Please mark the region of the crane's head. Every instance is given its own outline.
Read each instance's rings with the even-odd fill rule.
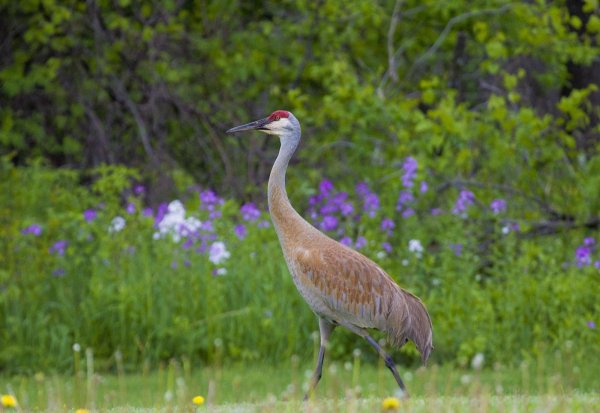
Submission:
[[[244,131],[253,130],[257,130],[265,133],[282,137],[292,135],[300,131],[300,124],[291,112],[282,110],[277,110],[269,116],[265,118],[232,128],[225,132],[229,134]]]

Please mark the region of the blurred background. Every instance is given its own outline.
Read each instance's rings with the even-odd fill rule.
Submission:
[[[593,0],[512,2],[488,0],[442,2],[405,0],[237,1],[0,1],[0,374],[69,373],[79,368],[79,351],[93,350],[96,370],[107,372],[151,370],[181,357],[193,365],[289,363],[290,358],[312,365],[317,320],[294,289],[266,210],[266,182],[279,142],[263,135],[227,136],[223,131],[281,109],[291,110],[303,125],[303,141],[288,171],[287,185],[292,204],[319,229],[379,262],[401,285],[423,298],[433,318],[435,349],[429,364],[468,368],[477,355],[487,368],[538,362],[558,371],[568,368],[574,382],[600,360],[599,310],[600,264],[600,56],[600,6]],[[377,363],[377,355],[355,335],[335,332],[330,359],[345,361],[358,348],[367,363]],[[392,354],[404,368],[419,366],[413,344]]]

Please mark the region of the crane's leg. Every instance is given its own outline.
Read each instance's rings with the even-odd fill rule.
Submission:
[[[408,397],[408,393],[404,384],[400,377],[393,360],[389,354],[385,352],[377,342],[365,332],[364,337],[377,351],[380,356],[384,359],[386,367],[391,371],[397,383],[402,391],[403,397]]]
[[[328,344],[329,337],[331,333],[335,327],[335,325],[328,321],[322,318],[319,318],[320,340],[320,348],[316,368],[314,372],[309,385],[309,389],[305,395],[303,400],[308,400],[312,395],[321,377],[325,351]]]

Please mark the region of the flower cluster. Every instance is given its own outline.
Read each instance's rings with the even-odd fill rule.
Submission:
[[[459,196],[455,203],[455,204],[452,210],[453,214],[458,215],[462,217],[466,217],[466,212],[470,206],[474,204],[475,198],[474,193],[468,190],[464,189],[459,193]]]
[[[418,168],[418,163],[415,158],[408,156],[404,161],[402,167],[403,172],[402,179],[402,185],[404,188],[399,193],[396,205],[396,210],[401,213],[403,218],[408,218],[416,214],[415,212],[413,204],[415,200],[415,196],[413,194],[413,188],[415,185],[415,181]],[[429,187],[426,181],[421,181],[419,191],[423,193],[427,192]]]
[[[200,203],[201,202],[200,208],[204,210],[209,211],[209,219],[215,219],[221,217],[221,212],[219,207],[224,203],[223,199],[217,196],[215,192],[209,189],[199,192]]]
[[[250,202],[241,206],[240,211],[243,220],[252,222],[257,220],[260,216],[261,212],[260,211],[255,205],[254,203]]]
[[[24,235],[29,234],[33,235],[37,237],[41,235],[42,233],[42,227],[37,224],[33,224],[23,229],[21,232]]]
[[[197,232],[202,227],[202,222],[193,216],[187,217],[184,205],[178,200],[176,200],[171,202],[163,213],[157,214],[155,225],[158,230],[153,236],[156,239],[164,238],[168,236],[175,242],[180,242],[182,238],[187,238]],[[162,212],[162,207],[158,209]]]
[[[495,199],[490,203],[490,208],[494,214],[499,214],[505,211],[507,207],[507,202],[503,199]]]
[[[403,169],[402,181],[404,188],[412,188],[414,184],[414,180],[416,177],[418,166],[418,162],[413,157],[409,156],[409,157],[405,158],[402,169]]]
[[[593,265],[596,268],[600,270],[600,259],[596,260],[593,260],[592,255],[596,247],[597,247],[595,238],[590,237],[586,237],[583,241],[582,245],[578,246],[575,252],[575,261],[576,265],[580,268]]]
[[[338,227],[341,220],[352,215],[354,211],[354,204],[349,199],[349,194],[345,192],[334,192],[334,187],[331,181],[324,179],[319,185],[319,194],[309,197],[309,207],[308,212],[311,219],[316,226],[325,231],[335,231],[340,229],[340,233],[344,231]]]
[[[49,249],[50,254],[55,254],[60,256],[64,256],[67,248],[68,246],[68,241],[66,240],[59,240],[54,243]]]
[[[83,216],[85,221],[88,222],[93,222],[97,217],[97,211],[94,209],[88,209],[83,212]]]
[[[259,221],[262,213],[260,209],[252,202],[249,202],[242,205],[239,210],[242,220],[246,223],[241,223],[237,224],[234,228],[234,233],[238,239],[243,240],[248,234],[247,225],[255,224],[258,228],[266,228],[270,226],[269,221],[263,219]]]

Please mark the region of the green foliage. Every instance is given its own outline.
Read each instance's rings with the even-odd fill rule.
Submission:
[[[93,349],[98,370],[112,369],[117,351],[128,369],[135,370],[148,363],[152,365],[183,356],[195,363],[282,361],[298,354],[304,361],[312,355],[311,334],[316,328],[316,320],[296,290],[286,268],[274,230],[261,224],[268,216],[263,215],[254,223],[243,221],[235,201],[227,201],[210,210],[194,190],[185,195],[187,214],[215,226],[208,244],[189,245],[167,233],[161,235],[152,218],[141,213],[141,196],[125,187],[135,179],[135,174],[122,168],[100,168],[92,191],[81,188],[76,172],[50,170],[38,165],[18,169],[4,162],[0,190],[4,210],[0,247],[0,310],[0,364],[6,372],[31,372],[41,370],[70,370],[74,342]],[[345,223],[347,235],[367,237],[368,242],[362,251],[376,260],[403,286],[423,298],[433,316],[435,349],[432,362],[468,365],[475,353],[483,353],[490,364],[514,365],[522,361],[538,360],[556,352],[577,362],[600,359],[598,331],[587,326],[600,310],[596,294],[599,281],[598,270],[592,266],[576,267],[573,255],[581,237],[522,238],[517,231],[506,232],[506,218],[470,207],[468,219],[452,214],[432,216],[425,212],[397,221],[393,233],[380,230],[380,218],[393,215],[396,199],[382,194],[379,212]],[[359,338],[341,330],[332,336],[331,359],[345,359],[358,347],[367,359],[377,361],[377,355]],[[209,255],[196,250],[215,241],[223,241],[232,256],[219,263],[210,262]],[[404,363],[416,363],[418,356],[412,343],[395,356]],[[421,257],[409,249],[409,240],[419,240],[425,248]],[[420,211],[434,195],[429,192],[419,197],[414,206]],[[249,234],[242,240],[235,235],[234,227],[243,222]],[[41,235],[21,232],[31,224],[41,224]],[[93,208],[98,212],[94,220],[85,220],[83,210]],[[56,241],[68,240],[63,256],[56,251]],[[116,228],[115,216],[125,217],[124,229]],[[385,254],[380,245],[387,240],[394,249]],[[221,218],[208,219],[217,210]]]
[[[213,277],[214,265],[203,255],[188,255],[165,240],[154,240],[151,219],[138,215],[142,208],[179,196],[190,211],[199,209],[192,185],[218,189],[221,195],[264,200],[264,184],[278,145],[263,138],[224,136],[224,129],[285,107],[301,120],[305,139],[287,178],[291,196],[302,211],[324,175],[335,181],[336,189],[348,191],[363,180],[381,197],[382,208],[374,218],[343,222],[349,234],[368,238],[367,253],[376,258],[386,240],[395,250],[378,260],[404,285],[423,296],[434,316],[437,360],[466,364],[477,351],[503,363],[530,358],[573,341],[572,354],[580,359],[599,348],[597,331],[584,326],[597,312],[598,272],[590,265],[577,269],[572,255],[585,236],[596,236],[600,227],[599,94],[597,82],[600,27],[597,1],[574,2],[432,1],[315,1],[93,2],[24,0],[20,2],[0,1],[0,147],[2,175],[0,183],[0,369],[68,368],[73,341],[93,348],[104,362],[118,349],[132,366],[182,355],[209,362],[219,354],[241,361],[307,354],[306,339],[315,322],[290,282],[272,230],[255,227],[242,243],[232,232],[239,219],[236,200],[225,203],[216,232],[232,252],[225,277]],[[425,180],[431,189],[415,202],[416,216],[404,221],[395,207],[401,186],[402,162],[409,155],[419,160],[418,182]],[[476,192],[477,205],[464,220],[452,214],[430,217],[432,208],[450,211],[458,195],[466,189]],[[334,336],[333,355],[339,357],[361,344],[344,334]],[[489,203],[498,197],[508,200],[509,210],[502,218],[489,213]],[[428,252],[419,260],[405,250],[410,239],[419,239]],[[392,236],[381,235],[381,218],[391,217],[398,227]],[[130,188],[132,181],[148,183],[149,194],[137,198]],[[114,216],[126,215],[125,230],[108,233]],[[104,203],[97,219],[88,224],[81,213]],[[64,257],[48,251],[58,240],[69,240]],[[44,224],[40,238],[20,232],[31,224]],[[130,216],[121,210],[127,202],[138,212]],[[465,249],[458,257],[451,250],[457,243]],[[415,351],[408,348],[403,358],[413,361]],[[518,223],[521,231],[502,232]]]
[[[445,2],[386,1],[382,3],[354,0],[341,7],[337,1],[234,2],[212,1],[201,3],[98,2],[93,4],[31,0],[1,5],[5,22],[15,21],[14,30],[5,29],[8,38],[0,65],[0,150],[15,155],[17,163],[31,157],[45,156],[56,165],[98,166],[103,163],[121,163],[142,168],[145,179],[154,179],[177,168],[185,169],[199,183],[239,196],[256,196],[258,185],[264,182],[275,148],[266,149],[258,140],[223,136],[222,131],[233,124],[262,116],[277,107],[289,108],[302,122],[306,137],[301,157],[310,173],[294,172],[298,179],[316,182],[319,173],[351,183],[363,179],[376,181],[396,170],[398,159],[409,154],[417,155],[445,182],[459,175],[491,183],[514,183],[515,189],[544,200],[545,204],[574,219],[588,219],[572,208],[589,200],[590,192],[582,193],[574,175],[586,166],[574,161],[582,154],[588,159],[598,155],[598,94],[593,79],[577,78],[576,67],[593,67],[598,51],[597,2],[589,2],[575,15],[570,1],[511,3],[492,0]],[[569,199],[568,205],[554,205],[556,200]],[[248,151],[268,156],[247,156]],[[537,214],[548,212],[535,207]]]

